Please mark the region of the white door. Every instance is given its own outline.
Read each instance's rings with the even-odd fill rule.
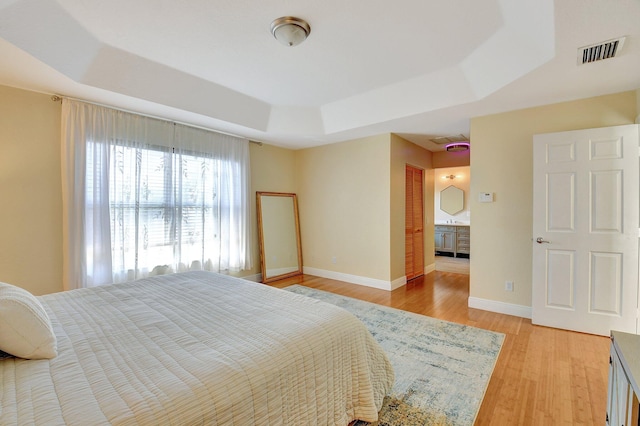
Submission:
[[[639,137],[637,124],[614,127],[534,135],[534,178],[532,310],[532,323],[540,325],[608,336],[611,329],[635,333],[638,301],[639,181]]]

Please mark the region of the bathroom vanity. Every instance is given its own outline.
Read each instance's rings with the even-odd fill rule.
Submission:
[[[436,254],[450,253],[455,257],[468,257],[470,252],[470,226],[465,224],[437,224],[435,227],[435,250]]]

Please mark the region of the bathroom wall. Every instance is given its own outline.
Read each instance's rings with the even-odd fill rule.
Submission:
[[[436,224],[447,223],[451,222],[465,224],[470,224],[470,166],[462,167],[440,168],[434,169],[434,215]],[[464,191],[464,203],[463,210],[455,215],[451,215],[445,212],[440,209],[440,191],[452,185]],[[456,177],[453,179],[447,178],[452,175]]]

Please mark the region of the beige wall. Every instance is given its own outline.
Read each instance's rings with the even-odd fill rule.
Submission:
[[[635,122],[636,124],[640,124],[640,89],[639,89],[637,90],[636,91],[636,117]]]
[[[434,176],[432,166],[432,153],[392,133],[391,138],[391,156],[390,160],[391,174],[390,213],[391,226],[390,231],[390,280],[393,281],[406,275],[405,266],[405,190],[406,186],[405,181],[406,177],[405,172],[407,164],[425,170],[424,197],[424,212],[425,216],[424,239],[425,267],[433,266],[435,261],[434,250]]]
[[[296,175],[298,179],[298,189],[304,266],[339,273],[388,281],[390,277],[390,167],[390,135],[382,135],[296,151]]]
[[[257,191],[296,192],[299,196],[304,264],[315,268],[387,281],[404,276],[404,163],[426,169],[425,210],[433,212],[434,160],[429,153],[399,137],[387,134],[342,143],[295,151],[267,145],[250,145],[252,195]],[[638,114],[637,91],[476,118],[471,120],[472,152],[471,209],[473,213],[471,256],[471,296],[527,306],[531,304],[532,135],[538,133],[633,123]],[[0,86],[0,197],[3,207],[0,211],[0,280],[21,286],[37,295],[62,291],[61,183],[60,178],[60,106],[46,95]],[[255,202],[252,201],[253,269],[239,274],[245,276],[259,273]],[[425,252],[429,258],[433,250],[433,215],[426,222]],[[483,191],[497,194],[493,204],[478,204],[476,193]],[[506,294],[503,289],[505,280],[515,281],[515,292]]]
[[[7,87],[0,85],[0,205],[0,225],[0,281],[20,286],[37,295],[62,291],[62,226],[60,150],[60,103],[52,102],[49,96]]]
[[[471,297],[531,307],[532,245],[532,188],[533,182],[532,155],[532,138],[534,134],[629,124],[633,123],[637,114],[636,91],[622,93],[474,118],[471,121],[471,175],[471,208],[472,216],[470,268],[470,293]],[[496,195],[494,203],[479,203],[477,194],[481,192],[492,192]],[[505,292],[503,283],[507,280],[514,281],[514,292]]]
[[[266,144],[260,145],[251,142],[250,147],[251,181],[251,192],[252,196],[251,205],[252,258],[253,267],[249,270],[239,272],[236,276],[245,276],[260,274],[260,263],[257,224],[256,203],[256,191],[296,193],[295,162],[295,151]]]
[[[433,225],[433,175],[430,152],[396,135],[385,134],[366,138],[295,151],[281,149],[266,145],[252,147],[252,184],[257,191],[296,192],[298,196],[304,267],[336,273],[392,282],[405,276],[404,241],[405,164],[425,169],[425,222]],[[434,261],[433,227],[425,226],[425,265],[432,265]]]
[[[470,150],[460,152],[456,152],[438,151],[433,153],[432,164],[433,162],[433,168],[446,168],[468,166],[470,165]]]
[[[0,236],[0,281],[18,285],[37,295],[62,291],[62,228],[60,129],[61,105],[50,100],[50,96],[4,86],[0,86],[0,168],[0,222],[2,226]],[[251,165],[252,206],[253,268],[237,275],[244,276],[260,273],[259,265],[255,201],[255,191],[295,192],[295,158],[294,151],[267,145],[259,146],[252,143],[250,147]]]

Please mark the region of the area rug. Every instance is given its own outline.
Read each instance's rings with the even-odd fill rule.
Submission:
[[[297,285],[293,285],[284,289],[339,306],[349,311],[361,320],[386,352],[394,369],[396,379],[392,390],[385,399],[378,422],[371,424],[377,426],[452,425],[473,425],[504,340],[503,334],[449,322]],[[358,426],[370,425],[366,422],[357,422]]]

